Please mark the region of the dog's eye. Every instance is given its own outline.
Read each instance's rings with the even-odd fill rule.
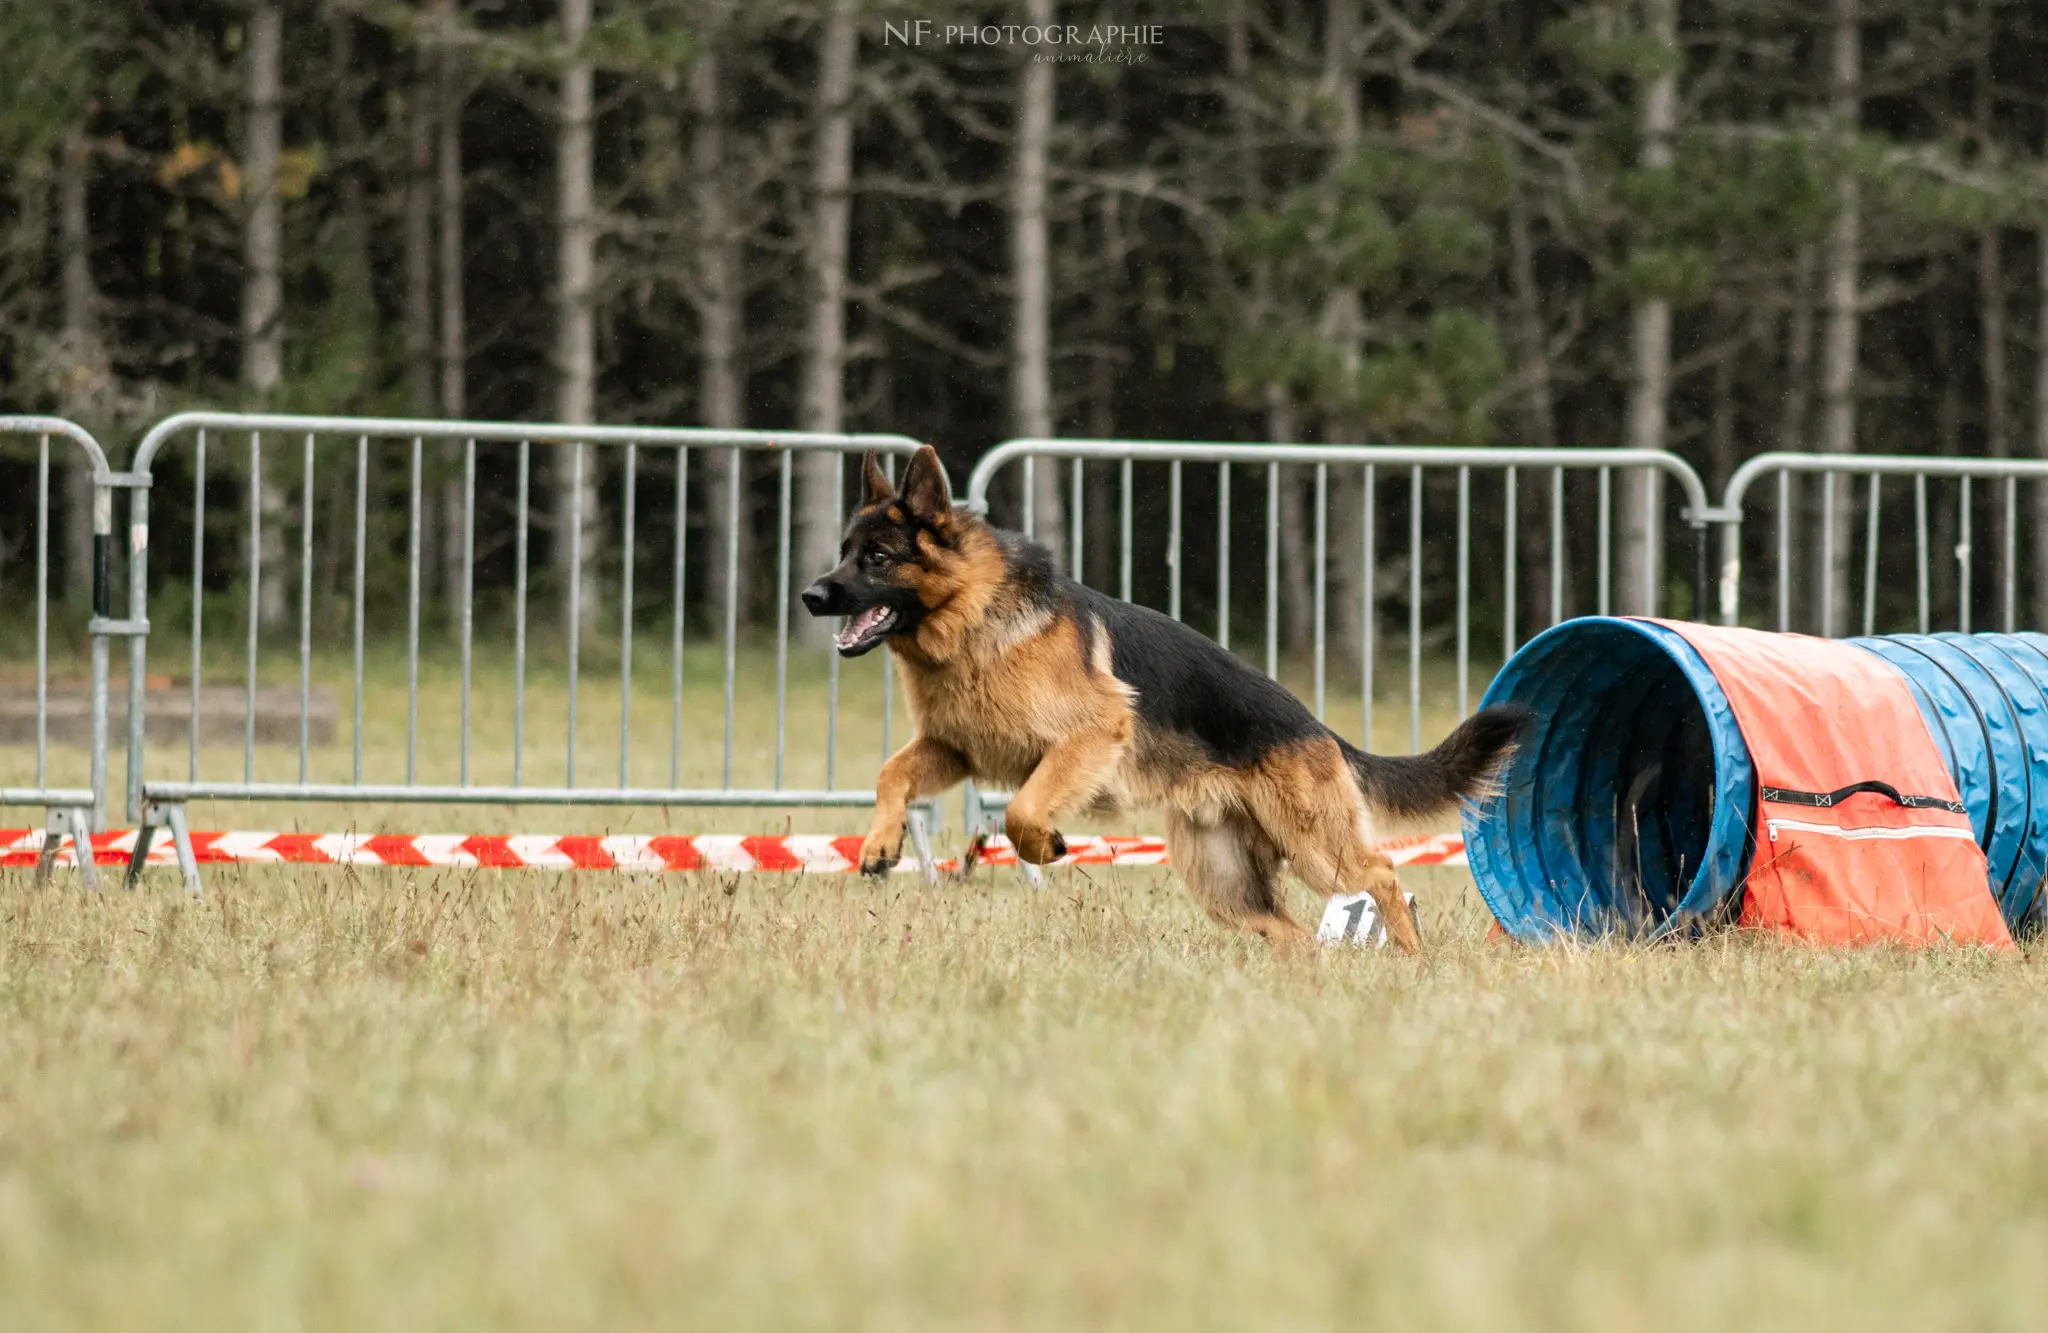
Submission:
[[[890,556],[886,552],[878,550],[870,550],[862,555],[861,562],[864,568],[872,570],[880,570],[886,568],[890,562]]]

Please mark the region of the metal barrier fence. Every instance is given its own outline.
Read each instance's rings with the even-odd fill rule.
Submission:
[[[48,876],[63,839],[70,837],[79,874],[88,885],[97,887],[98,879],[89,834],[104,827],[107,742],[108,646],[106,629],[108,548],[112,532],[108,466],[101,446],[86,430],[65,419],[40,416],[0,416],[0,437],[33,437],[36,441],[34,506],[30,519],[35,548],[34,607],[35,698],[33,779],[29,786],[0,787],[0,805],[42,806],[46,812],[45,833],[37,868],[38,877]],[[68,441],[90,466],[95,486],[92,522],[91,652],[87,717],[89,768],[88,787],[55,786],[50,779],[50,696],[49,645],[52,440]]]
[[[2036,515],[2048,504],[2048,459],[1972,459],[1770,452],[1750,458],[1731,475],[1722,504],[1708,515],[1722,530],[1718,601],[1721,623],[1735,625],[1740,619],[1745,501],[1759,481],[1774,476],[1775,629],[1793,629],[1794,563],[1803,544],[1819,557],[1807,583],[1816,605],[1810,620],[1815,631],[1827,636],[1840,635],[1851,597],[1855,487],[1838,485],[1838,479],[1863,479],[1860,634],[1877,634],[1884,582],[1885,481],[1911,482],[1914,626],[1920,634],[1931,630],[1933,569],[1943,558],[1953,558],[1955,628],[1970,632],[1978,555],[1973,539],[1977,504],[1972,482],[2000,482],[1996,510],[1999,628],[2011,633],[2020,627],[2020,482],[2034,482]],[[1930,483],[1953,482],[1945,517],[1953,547],[1938,553],[1930,536],[1930,517],[1943,498],[1930,493]],[[1792,480],[1802,475],[1819,479],[1819,504],[1803,513]],[[1809,543],[1794,543],[1794,531],[1807,531]],[[2034,579],[2048,578],[2048,569],[2036,568]]]
[[[112,640],[127,638],[126,799],[143,828],[129,873],[139,870],[155,829],[170,828],[188,884],[198,885],[182,808],[191,800],[866,808],[874,791],[837,785],[842,663],[827,645],[798,646],[794,592],[818,571],[797,567],[795,476],[807,457],[833,456],[835,521],[850,494],[849,455],[873,447],[893,460],[918,446],[906,437],[187,412],[154,426],[126,472],[113,472],[91,434],[56,417],[0,417],[0,436],[36,440],[34,514],[35,570],[35,764],[32,782],[0,788],[0,802],[47,810],[43,871],[61,843],[106,826]],[[1775,627],[1791,629],[1793,589],[1810,588],[1819,629],[1836,634],[1855,607],[1845,570],[1861,555],[1861,631],[1886,621],[1931,629],[1936,576],[1951,577],[1955,622],[1967,631],[1984,560],[1971,541],[1988,507],[1999,542],[1992,597],[2006,629],[2021,621],[2021,481],[2048,507],[2048,462],[1771,453],[1747,461],[1712,507],[1697,473],[1671,453],[1601,449],[1523,450],[1026,439],[1000,444],[975,466],[964,499],[1035,532],[1036,467],[1069,467],[1064,538],[1071,570],[1231,641],[1234,626],[1262,632],[1263,666],[1281,668],[1283,585],[1307,592],[1312,707],[1328,712],[1333,626],[1349,621],[1361,730],[1370,741],[1382,662],[1397,642],[1405,657],[1409,748],[1423,743],[1424,657],[1446,648],[1455,672],[1447,715],[1470,711],[1476,636],[1490,618],[1504,659],[1523,627],[1584,611],[1656,612],[1692,529],[1691,614],[1707,610],[1707,528],[1721,527],[1718,618],[1740,619],[1747,509],[1762,480],[1775,477],[1772,540],[1749,542],[1751,587],[1776,585]],[[76,448],[93,476],[87,787],[50,778],[51,442]],[[159,697],[157,727],[182,722],[183,777],[150,767],[150,553],[184,541],[180,572],[160,584],[188,595],[156,637],[188,630],[178,720]],[[769,782],[742,782],[737,742],[755,739],[736,701],[769,690],[741,673],[741,581],[772,587],[773,741],[750,752]],[[635,633],[655,621],[667,640],[668,784],[634,780]],[[585,639],[600,640],[617,661],[617,781],[584,781],[576,764]],[[568,570],[559,642],[533,631],[534,538],[557,543],[533,451],[554,450],[542,482],[567,486]],[[1616,606],[1617,498],[1646,476],[1667,478],[1637,586],[1651,604]],[[439,660],[424,628],[425,515],[451,493],[440,539],[460,545],[449,592],[454,663]],[[690,604],[707,613],[722,686],[717,728],[686,726],[685,651]],[[600,630],[584,599],[585,481],[601,472],[617,560]],[[404,626],[404,727],[365,712],[366,643]],[[314,744],[315,661],[349,689],[347,752]],[[750,486],[772,492],[773,572],[742,570],[741,530],[755,519]],[[534,743],[529,662],[562,686],[560,748]],[[511,699],[482,697],[472,680],[479,636],[510,640]],[[111,615],[114,496],[130,493],[126,617]],[[791,719],[791,667],[809,661],[825,683],[823,723]],[[208,732],[207,674],[237,681],[231,744]],[[227,484],[238,513],[230,538],[209,545],[207,487]],[[381,727],[384,741],[403,740],[404,781],[378,780],[365,738]],[[496,620],[479,616],[479,570],[492,560],[507,578]],[[404,568],[403,588],[374,586],[366,576],[380,540]],[[893,725],[888,654],[856,669],[880,671],[881,759]],[[699,528],[723,535],[716,587],[689,543]],[[657,563],[667,586],[650,611],[635,601],[635,570]],[[723,461],[719,494],[691,499],[692,462]],[[965,814],[979,828],[1007,797],[968,788]],[[510,752],[472,753],[491,717],[509,725]],[[235,665],[207,653],[207,626],[229,619]],[[1911,483],[1911,595],[1903,579],[1905,507],[1891,483]],[[283,743],[257,754],[262,707],[282,715]],[[916,811],[912,831],[927,865],[935,800]],[[1265,481],[1263,502],[1232,497],[1246,467]],[[670,547],[651,561],[639,530],[655,518]],[[529,780],[535,756],[564,765],[556,786]],[[510,552],[479,547],[486,510]],[[789,782],[787,770],[814,770],[822,747],[824,783]],[[291,659],[296,689],[260,685]],[[1802,579],[1793,562],[1811,553],[1821,574]],[[589,451],[608,450],[614,465],[594,469]],[[686,764],[718,779],[685,783]],[[1475,543],[1498,568],[1475,570]],[[643,741],[643,769],[665,756]],[[454,469],[430,480],[430,457]]]
[[[156,827],[170,827],[187,881],[197,883],[181,807],[200,799],[746,807],[867,807],[875,801],[872,788],[838,786],[833,762],[840,725],[840,659],[821,643],[828,681],[826,785],[802,789],[785,786],[792,603],[796,588],[819,572],[792,568],[794,466],[802,455],[835,455],[833,523],[844,513],[845,456],[873,448],[892,460],[919,447],[907,436],[551,425],[188,412],[156,424],[136,450],[134,474],[157,482],[171,445],[191,447],[189,730],[182,780],[146,774],[145,640],[130,643],[128,807],[141,826],[130,874],[140,869]],[[709,451],[727,454],[724,532],[722,780],[716,785],[685,785],[684,675],[691,457]],[[777,502],[774,772],[772,786],[735,786],[735,758],[743,490],[743,455],[775,458]],[[459,678],[453,782],[421,780],[422,536],[428,445],[460,449],[459,584],[453,592]],[[577,778],[578,700],[586,625],[586,501],[592,448],[617,452],[619,700],[617,782],[585,784]],[[535,529],[535,446],[567,454],[567,474],[544,478],[569,494],[565,636],[566,709],[561,784],[530,781],[528,706],[532,535]],[[230,584],[242,636],[240,777],[207,772],[203,728],[208,558],[206,485],[226,452],[239,447],[244,510],[243,577]],[[632,772],[639,479],[651,460],[666,460],[672,490],[666,501],[673,524],[667,611],[670,705],[668,785],[634,783]],[[511,492],[513,689],[509,773],[481,782],[473,766],[480,450],[493,481]],[[345,778],[314,779],[311,743],[317,555],[330,540],[348,545],[345,609],[349,621],[351,762]],[[282,558],[296,590],[296,770],[288,777],[259,780],[257,746],[261,655],[268,562]],[[404,781],[379,783],[365,775],[365,619],[381,612],[404,619],[407,664]],[[387,609],[365,584],[372,512],[372,466],[394,443],[406,467],[405,592]],[[340,532],[322,531],[323,477],[335,468],[352,499]],[[130,571],[130,620],[148,621],[147,539],[138,536]],[[136,533],[151,529],[149,481],[132,490]],[[928,863],[927,808],[914,815],[913,833]],[[883,661],[883,748],[889,728],[890,667]],[[280,471],[298,496],[296,510],[272,480]],[[296,519],[296,568],[282,548]]]
[[[1069,565],[1079,570],[1087,530],[1084,464],[1116,463],[1116,594],[1132,599],[1138,526],[1134,513],[1139,467],[1165,470],[1163,554],[1167,578],[1161,610],[1182,620],[1188,550],[1184,521],[1189,466],[1214,466],[1214,602],[1208,622],[1213,637],[1228,647],[1233,623],[1233,472],[1247,466],[1263,470],[1263,657],[1268,674],[1279,672],[1282,580],[1283,469],[1306,469],[1313,478],[1312,539],[1304,541],[1312,603],[1312,706],[1319,719],[1327,712],[1333,479],[1350,471],[1359,507],[1353,512],[1359,639],[1355,646],[1364,743],[1372,745],[1377,664],[1382,651],[1380,575],[1384,560],[1406,571],[1405,603],[1409,749],[1422,748],[1426,554],[1434,543],[1425,540],[1428,474],[1449,472],[1455,479],[1451,549],[1456,715],[1471,710],[1474,475],[1490,475],[1499,480],[1501,656],[1513,654],[1520,617],[1521,499],[1525,473],[1548,494],[1542,546],[1548,565],[1550,623],[1568,603],[1567,473],[1591,473],[1594,517],[1592,610],[1603,615],[1613,609],[1616,472],[1626,481],[1659,475],[1672,481],[1677,523],[1657,523],[1652,534],[1691,528],[1693,607],[1703,612],[1707,582],[1706,489],[1683,459],[1665,452],[1606,449],[1484,449],[1024,439],[1004,443],[980,459],[969,480],[968,503],[986,511],[1000,475],[1014,465],[1020,476],[1019,521],[1036,535],[1035,467],[1071,462],[1067,503]],[[1382,522],[1384,484],[1406,484],[1406,542],[1384,553],[1382,535],[1399,530]],[[1664,539],[1652,535],[1638,586],[1648,590],[1650,602],[1627,611],[1659,612]],[[969,826],[980,826],[1009,794],[969,790],[966,813]]]

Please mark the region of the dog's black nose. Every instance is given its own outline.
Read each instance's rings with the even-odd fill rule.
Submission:
[[[830,615],[835,590],[829,586],[825,580],[819,580],[804,590],[801,595],[801,600],[807,611],[814,616]]]

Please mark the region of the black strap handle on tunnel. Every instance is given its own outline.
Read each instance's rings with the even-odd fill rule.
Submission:
[[[1901,795],[1892,785],[1876,780],[1866,780],[1826,793],[1803,792],[1765,786],[1760,789],[1760,799],[1766,802],[1822,808],[1833,807],[1854,794],[1873,793],[1885,796],[1900,806],[1908,808],[1938,808],[1957,814],[1967,814],[1964,803],[1926,795]]]

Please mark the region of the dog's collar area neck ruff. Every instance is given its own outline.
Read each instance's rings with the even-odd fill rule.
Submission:
[[[835,635],[835,647],[842,656],[856,656],[871,649],[890,633],[899,621],[898,612],[884,604],[864,608],[848,618]]]

